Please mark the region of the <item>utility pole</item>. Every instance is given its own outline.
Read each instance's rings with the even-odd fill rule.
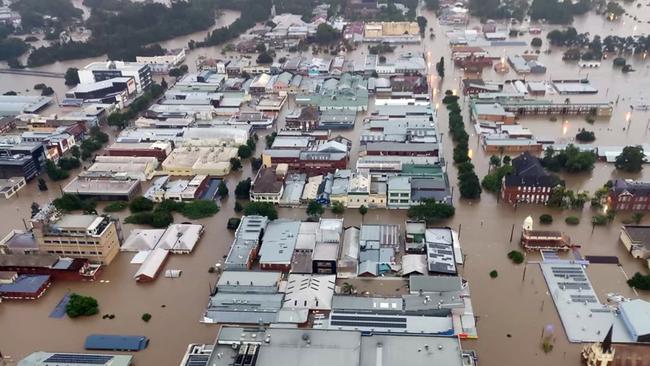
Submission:
[[[510,237],[510,243],[512,243],[514,231],[515,226],[514,222],[512,225]]]

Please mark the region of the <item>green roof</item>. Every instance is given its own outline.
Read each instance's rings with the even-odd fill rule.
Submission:
[[[434,176],[442,178],[444,175],[442,167],[438,165],[409,164],[402,164],[402,171],[400,175],[407,176]]]

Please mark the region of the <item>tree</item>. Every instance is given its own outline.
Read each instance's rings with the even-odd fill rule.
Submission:
[[[368,209],[365,205],[361,205],[359,208],[359,212],[362,216],[363,217],[367,214],[368,210]]]
[[[247,145],[240,145],[238,149],[238,156],[243,159],[245,159],[251,157],[252,153],[252,152],[251,148]]]
[[[637,213],[633,213],[631,218],[632,222],[633,222],[638,225],[639,224],[640,224],[644,216],[644,214],[639,212],[635,212]]]
[[[270,220],[274,220],[278,218],[278,214],[276,208],[272,203],[268,202],[250,202],[244,209],[244,215],[255,215],[266,216]]]
[[[627,279],[627,283],[630,287],[635,288],[641,290],[650,290],[650,275],[642,275],[641,273],[637,272],[628,280]]]
[[[249,199],[250,195],[251,184],[251,180],[252,179],[248,178],[246,180],[240,181],[237,185],[235,189],[235,197],[238,199]]]
[[[592,216],[592,217],[591,223],[595,226],[603,226],[607,224],[608,220],[607,216],[600,214]]]
[[[262,42],[258,42],[256,46],[256,52],[260,53],[268,51],[267,50],[266,45]]]
[[[306,211],[308,215],[308,216],[316,218],[320,217],[324,212],[324,208],[323,207],[320,203],[315,200],[310,200],[307,207]]]
[[[41,95],[44,96],[50,96],[54,94],[55,93],[54,89],[48,86],[41,90]]]
[[[343,214],[345,210],[345,208],[344,204],[340,201],[333,201],[330,206],[331,208],[332,213],[337,214]]]
[[[428,223],[432,223],[438,221],[452,217],[455,213],[455,209],[453,206],[443,203],[439,203],[434,200],[425,200],[416,205],[410,207],[407,212],[407,216],[412,219],[418,220],[422,220]]]
[[[271,148],[275,139],[278,133],[274,132],[269,135],[266,135],[265,138],[266,146],[267,148]]]
[[[255,171],[259,170],[261,168],[263,161],[261,158],[256,158],[252,157],[250,160],[252,170]]]
[[[628,172],[640,172],[643,168],[643,164],[645,160],[645,156],[643,148],[640,146],[626,146],[620,155],[616,157],[615,164],[615,168]]]
[[[538,48],[542,46],[543,42],[541,38],[537,37],[534,37],[531,41],[531,46],[534,47]]]
[[[115,201],[110,203],[105,206],[103,211],[106,212],[118,212],[123,210],[127,208],[128,206],[128,202],[122,201]]]
[[[147,211],[151,211],[154,207],[154,202],[151,200],[143,196],[142,196],[134,198],[131,202],[130,201],[129,208],[132,213],[135,213]]]
[[[80,82],[78,74],[78,69],[76,68],[68,68],[66,71],[64,78],[65,80],[65,85],[71,86],[79,84]]]
[[[443,78],[445,75],[444,61],[444,57],[441,57],[439,62],[437,63],[436,64],[436,70],[439,77]]]
[[[490,278],[494,279],[498,277],[498,273],[497,270],[493,270],[489,272],[489,274]]]
[[[109,126],[115,126],[120,128],[124,128],[128,122],[124,115],[122,113],[118,112],[112,112],[109,116],[108,114],[107,121]]]
[[[230,161],[231,170],[233,171],[237,171],[241,169],[242,168],[242,164],[240,159],[236,158],[231,158]]]
[[[66,171],[78,168],[81,166],[81,162],[76,158],[60,158],[57,163],[59,167],[60,168]]]
[[[344,282],[341,287],[342,292],[345,294],[353,294],[355,290],[355,287],[351,284],[347,282]]]
[[[317,28],[315,38],[315,42],[319,44],[325,44],[330,43],[338,39],[341,35],[332,27],[326,23],[320,23]]]
[[[149,322],[151,320],[152,316],[150,313],[144,313],[141,317],[141,319],[145,322]]]
[[[473,199],[479,198],[482,191],[480,182],[476,174],[472,172],[471,174],[466,175],[464,179],[459,178],[459,188],[460,194],[462,198]]]
[[[511,157],[507,155],[503,157],[502,161],[504,165],[510,165],[511,161]]]
[[[490,157],[489,164],[491,166],[497,168],[501,166],[501,159],[499,156],[493,155]]]
[[[222,199],[226,198],[228,196],[229,192],[228,188],[224,180],[221,180],[219,184],[217,189],[217,193],[220,197]]]
[[[269,64],[273,62],[273,57],[267,52],[263,52],[259,54],[256,60],[257,63],[260,64]]]
[[[45,165],[45,169],[48,176],[52,181],[60,181],[68,178],[69,177],[69,173],[57,167],[55,163],[51,160],[47,159]]]
[[[81,316],[91,316],[97,314],[99,311],[98,301],[94,298],[89,296],[84,296],[74,293],[70,295],[69,300],[66,306],[66,314],[71,318],[75,318]]]
[[[418,16],[416,19],[417,22],[419,27],[420,33],[423,37],[424,36],[426,29],[426,28],[428,22],[426,18],[422,16]]]
[[[37,202],[32,202],[31,207],[31,216],[32,218],[37,214],[40,212],[40,207]]]
[[[96,204],[93,200],[82,200],[78,195],[68,194],[63,194],[62,196],[53,200],[53,205],[59,210],[67,212],[72,211],[82,210],[86,212],[92,212],[95,210]]]
[[[189,219],[195,220],[213,216],[219,212],[219,208],[217,204],[212,200],[194,200],[183,205],[180,211],[182,215]]]
[[[160,86],[163,90],[167,90],[168,88],[168,84],[165,79],[166,78],[162,78],[160,85]]]
[[[81,155],[81,152],[79,146],[75,145],[70,149],[72,155],[77,159],[80,159]]]
[[[38,178],[38,187],[39,191],[47,191],[48,189],[48,187],[45,180],[42,178]]]

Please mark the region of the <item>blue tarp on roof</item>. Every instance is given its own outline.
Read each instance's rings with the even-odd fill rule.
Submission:
[[[111,335],[94,334],[87,337],[84,347],[88,350],[101,350],[124,351],[138,351],[147,347],[149,341],[147,337],[143,336],[133,336]]]

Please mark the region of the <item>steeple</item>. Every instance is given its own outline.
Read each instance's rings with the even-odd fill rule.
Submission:
[[[613,325],[612,325],[609,330],[605,338],[602,343],[602,349],[603,353],[612,353],[612,350],[611,345],[612,341]]]

